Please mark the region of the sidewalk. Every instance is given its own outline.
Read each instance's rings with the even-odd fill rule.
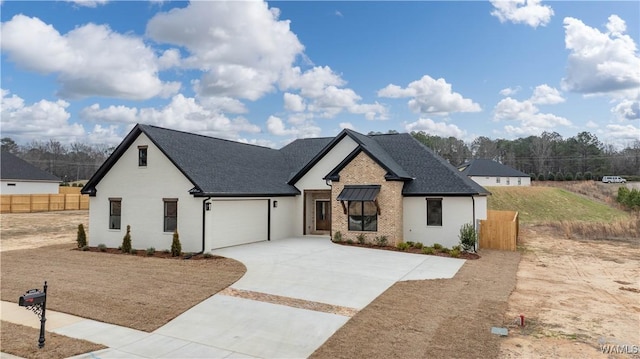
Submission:
[[[82,354],[72,358],[85,358],[89,359],[106,358],[174,358],[197,357],[220,358],[252,358],[251,356],[189,341],[154,333],[150,333],[83,318],[63,313],[47,310],[46,315],[46,327],[47,331],[74,338],[83,339],[110,347],[109,348],[91,353]],[[12,302],[0,301],[0,315],[2,320],[40,329],[40,321],[36,315]],[[0,358],[17,358],[2,352]]]

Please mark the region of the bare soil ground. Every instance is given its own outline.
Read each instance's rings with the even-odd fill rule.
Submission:
[[[29,327],[4,321],[0,321],[0,347],[3,352],[29,359],[52,358],[50,359],[65,358],[106,348],[105,346],[48,332],[45,333],[45,348],[39,349],[37,345],[39,336],[39,329]]]
[[[509,296],[515,286],[517,269],[520,256],[518,252],[485,251],[480,252],[481,259],[466,262],[453,279],[447,279],[401,282],[395,284],[350,320],[313,354],[312,358],[493,358],[498,356],[501,339],[490,333],[493,326],[502,326]]]
[[[0,296],[2,300],[14,302],[29,288],[41,288],[45,279],[49,284],[47,308],[53,310],[146,331],[154,330],[198,303],[232,284],[244,275],[246,269],[243,264],[234,260],[220,257],[204,260],[187,260],[144,257],[77,250],[75,240],[78,224],[87,220],[87,211],[14,214],[2,214],[1,232],[2,238]],[[58,242],[63,244],[41,246]]]
[[[525,248],[517,275],[517,286],[509,300],[509,307],[505,321],[510,330],[509,338],[501,343],[500,358],[542,358],[559,357],[563,358],[612,357],[601,353],[601,344],[640,346],[640,238],[621,241],[565,239],[561,233],[544,226],[528,226],[523,228],[521,239]],[[520,329],[514,321],[521,313],[525,316],[526,326]]]

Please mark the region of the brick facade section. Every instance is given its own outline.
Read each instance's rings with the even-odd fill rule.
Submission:
[[[368,243],[375,243],[375,237],[387,236],[388,245],[394,246],[403,241],[403,203],[402,190],[404,183],[400,181],[389,181],[385,180],[386,171],[381,167],[365,153],[361,152],[339,173],[341,181],[332,183],[331,195],[332,201],[332,233],[341,232],[343,240],[352,240],[356,243],[358,234],[364,234]],[[346,185],[381,185],[377,199],[379,206],[378,223],[377,232],[364,231],[348,231],[348,219],[340,202],[335,200]],[[349,206],[345,201],[345,206]]]

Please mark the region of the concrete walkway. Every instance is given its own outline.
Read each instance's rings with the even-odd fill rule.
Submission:
[[[213,253],[238,260],[246,265],[247,273],[230,287],[245,296],[238,296],[224,290],[200,303],[152,333],[148,333],[50,311],[47,311],[47,331],[91,341],[110,347],[103,350],[78,356],[78,358],[304,358],[311,354],[350,319],[349,315],[331,308],[346,309],[352,313],[363,308],[397,281],[448,278],[452,278],[463,264],[464,260],[338,245],[331,243],[327,237],[303,237],[218,249]],[[2,302],[2,319],[26,325],[40,326],[36,316],[13,303]]]

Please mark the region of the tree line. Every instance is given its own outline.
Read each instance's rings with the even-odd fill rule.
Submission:
[[[640,139],[634,140],[627,148],[619,149],[601,142],[596,135],[589,132],[581,132],[572,137],[564,138],[556,132],[544,132],[539,136],[531,136],[512,140],[496,139],[480,136],[468,143],[454,137],[443,137],[415,131],[410,134],[456,167],[474,158],[491,159],[529,174],[535,179],[558,179],[560,173],[564,179],[588,178],[599,179],[605,175],[640,176]],[[9,137],[0,139],[2,151],[7,151],[46,171],[55,175],[65,182],[81,181],[90,178],[116,147],[97,144],[74,143],[66,145],[54,140],[42,141],[33,141],[25,145],[19,145]],[[369,134],[380,134],[380,132],[370,132]],[[392,130],[387,133],[398,133]]]

